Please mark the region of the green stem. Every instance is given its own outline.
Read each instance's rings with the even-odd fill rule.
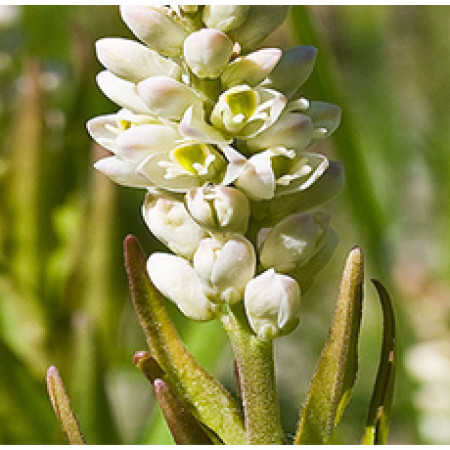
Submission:
[[[248,444],[261,445],[273,444],[277,445],[282,444],[282,433],[276,388],[273,355],[273,346],[272,341],[262,341],[256,337],[250,328],[246,319],[242,303],[231,307],[228,315],[222,316],[222,322],[230,338],[238,365],[241,392],[243,403]]]

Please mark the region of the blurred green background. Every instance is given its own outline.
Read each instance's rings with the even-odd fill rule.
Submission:
[[[0,6],[0,444],[55,444],[65,442],[46,396],[45,371],[51,363],[59,368],[88,443],[172,443],[154,400],[150,385],[131,363],[133,352],[147,348],[129,299],[122,259],[122,240],[128,233],[136,234],[147,252],[163,248],[146,229],[139,214],[144,192],[116,186],[91,167],[105,151],[93,145],[85,130],[85,122],[94,115],[110,113],[118,109],[95,86],[95,74],[101,69],[94,55],[94,40],[106,36],[132,37],[113,6]],[[318,356],[327,335],[346,252],[357,244],[363,247],[367,263],[366,297],[360,346],[361,363],[354,396],[334,437],[333,443],[360,443],[380,352],[381,314],[370,278],[382,279],[394,299],[399,331],[399,368],[389,444],[450,444],[450,248],[449,61],[449,6],[295,6],[287,23],[264,43],[285,48],[301,44],[315,45],[319,50],[316,68],[300,92],[308,98],[333,102],[344,108],[341,128],[317,150],[345,163],[347,183],[344,193],[326,207],[340,238],[338,249],[313,290],[303,299],[301,324],[293,334],[276,341],[277,373],[285,430],[292,433]],[[232,354],[218,323],[197,324],[189,321],[168,305],[184,342],[201,363],[233,391]]]

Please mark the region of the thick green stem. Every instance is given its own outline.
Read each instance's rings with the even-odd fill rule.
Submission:
[[[270,444],[282,444],[282,433],[277,395],[276,390],[272,341],[262,341],[256,337],[250,328],[246,319],[242,303],[230,308],[229,314],[223,316],[222,321],[231,341],[238,365],[241,393],[244,409],[247,438],[249,444],[265,445]]]

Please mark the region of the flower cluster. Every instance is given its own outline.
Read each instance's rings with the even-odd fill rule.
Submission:
[[[335,195],[344,177],[340,165],[309,149],[313,144],[333,133],[340,121],[340,109],[334,105],[297,96],[297,92],[312,71],[316,55],[314,47],[300,46],[284,51],[277,48],[257,48],[261,41],[283,22],[289,10],[288,6],[237,5],[175,6],[125,6],[120,9],[123,20],[141,42],[119,38],[101,38],[96,45],[97,55],[105,70],[98,74],[97,82],[104,94],[122,108],[117,113],[94,118],[86,125],[93,139],[113,154],[97,161],[95,167],[119,184],[147,189],[142,215],[148,227],[174,254],[155,253],[150,256],[147,266],[150,278],[159,291],[176,304],[185,315],[196,320],[209,320],[219,316],[230,305],[243,301],[250,326],[260,338],[266,340],[290,332],[298,322],[301,293],[308,289],[317,273],[326,263],[336,243],[336,235],[329,226],[329,216],[314,209]]]

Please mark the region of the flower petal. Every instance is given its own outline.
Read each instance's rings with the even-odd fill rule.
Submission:
[[[254,52],[236,59],[228,65],[221,75],[222,82],[226,87],[230,87],[243,84],[246,84],[250,86],[255,86],[261,82],[272,70],[278,62],[281,56],[282,52],[279,48],[266,48]]]
[[[142,209],[142,213],[145,223],[153,234],[170,249],[181,256],[186,258],[191,259],[196,251],[201,240],[207,237],[207,233],[192,219],[187,211],[183,202],[167,195],[157,195],[147,194]]]
[[[124,79],[135,83],[151,76],[162,75],[169,76],[176,79],[181,79],[181,70],[180,66],[171,60],[160,55],[155,51],[138,42],[129,39],[117,38],[102,38],[96,42],[96,47],[97,57],[103,66],[117,76]]]
[[[135,172],[136,165],[131,162],[124,160],[114,156],[99,159],[94,165],[95,168],[109,177],[110,179],[118,184],[125,186],[141,188],[147,188],[152,186],[152,184],[149,180]]]
[[[147,114],[151,112],[142,100],[137,93],[135,84],[131,82],[124,80],[106,70],[101,72],[97,76],[97,83],[102,92],[112,101],[122,107],[137,113]]]
[[[173,255],[161,253],[153,253],[149,258],[147,262],[147,270],[152,282],[159,291],[166,297],[177,305],[181,312],[189,318],[200,321],[207,321],[216,317],[218,307],[208,300],[204,294],[202,284],[198,276],[195,271],[185,259]]]
[[[179,136],[175,129],[169,126],[156,124],[146,124],[129,128],[121,133],[118,137],[116,143],[116,153],[126,159],[139,164],[149,156],[155,153],[164,152],[174,147]]]
[[[181,55],[183,41],[187,37],[188,33],[184,28],[171,17],[171,11],[168,7],[160,6],[123,5],[120,8],[122,18],[126,24],[136,36],[151,48],[166,56],[175,57]]]

